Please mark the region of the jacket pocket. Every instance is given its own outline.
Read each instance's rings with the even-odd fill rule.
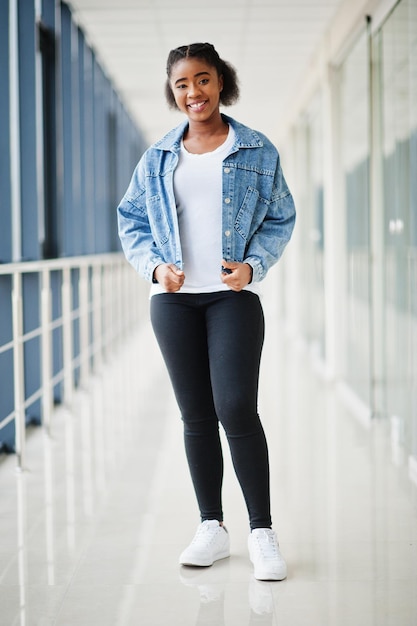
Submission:
[[[262,222],[267,212],[268,206],[267,201],[260,197],[258,190],[252,187],[248,187],[241,206],[237,214],[235,222],[235,229],[244,240],[246,243],[256,231]]]

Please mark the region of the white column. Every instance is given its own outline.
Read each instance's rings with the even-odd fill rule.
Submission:
[[[325,245],[324,268],[325,298],[325,317],[326,373],[329,378],[336,379],[340,376],[342,369],[343,356],[341,348],[344,344],[342,340],[343,332],[343,313],[341,309],[344,271],[345,249],[343,236],[344,230],[344,223],[341,174],[342,170],[340,159],[340,128],[339,117],[340,113],[339,78],[337,69],[328,65],[323,87],[323,134],[324,176],[324,233]]]

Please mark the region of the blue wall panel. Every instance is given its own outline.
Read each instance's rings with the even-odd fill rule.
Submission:
[[[80,252],[84,254],[88,253],[87,236],[87,221],[86,194],[86,162],[85,139],[86,128],[85,111],[86,106],[85,97],[85,57],[86,49],[84,37],[82,32],[78,30],[77,35],[78,57],[78,73],[77,77],[78,83],[78,100],[79,104],[78,108],[79,114],[78,124],[79,140],[79,192],[80,220],[79,238],[80,244]]]
[[[38,260],[40,256],[40,228],[38,220],[38,177],[37,168],[32,166],[37,160],[36,107],[36,87],[35,64],[36,38],[34,3],[28,3],[24,0],[19,0],[18,7],[19,57],[19,94],[20,116],[20,157],[22,177],[21,182],[21,215],[22,255],[24,260]],[[25,275],[23,282],[24,318],[24,330],[27,332],[39,326],[39,296],[38,279],[36,275]],[[27,398],[40,387],[40,347],[38,339],[25,343],[25,397]],[[30,419],[40,420],[40,403],[38,401],[30,407]]]
[[[0,354],[0,420],[2,420],[13,411],[13,401],[14,397],[13,380],[13,359],[11,350]],[[12,321],[11,300],[10,296],[11,292],[12,284],[11,278],[7,276],[0,276],[0,345],[8,343],[12,338]],[[12,422],[0,430],[0,451],[6,449],[12,449],[14,442],[14,424]]]
[[[0,239],[0,263],[10,262],[12,257],[11,214],[11,192],[10,135],[9,99],[10,95],[9,82],[9,14],[7,2],[1,2],[0,7],[0,191],[0,214],[1,218]],[[13,411],[13,363],[11,351],[0,354],[0,421]],[[9,277],[0,276],[0,345],[9,342],[12,336],[12,318],[10,298],[11,290],[11,281]],[[14,435],[14,425],[11,424],[0,430],[0,450],[13,445]]]
[[[91,49],[86,46],[84,41],[83,64],[84,68],[83,85],[84,96],[83,119],[84,128],[83,139],[84,169],[84,175],[85,179],[84,184],[85,228],[85,243],[87,253],[91,254],[95,252],[95,221],[94,217],[95,193],[96,186],[95,179],[95,154],[96,156],[95,143],[94,110],[94,55]]]
[[[2,2],[0,5],[0,191],[0,214],[1,218],[0,239],[0,263],[10,262],[12,255],[11,216],[10,159],[10,126],[9,103],[10,94],[9,85],[9,33],[8,29],[9,21],[8,3]]]
[[[62,256],[70,256],[74,254],[73,247],[74,236],[73,221],[73,147],[72,136],[73,126],[72,111],[73,107],[71,90],[72,86],[72,67],[71,44],[73,23],[72,23],[70,10],[66,5],[62,5],[61,12],[61,45],[60,49],[61,75],[61,87],[62,127],[62,136],[63,164],[62,179],[61,183],[62,187]]]
[[[94,212],[95,218],[94,222],[95,234],[95,252],[101,253],[109,249],[107,236],[108,228],[105,217],[104,211],[106,199],[107,183],[106,177],[107,173],[106,162],[107,164],[107,152],[108,148],[106,114],[107,105],[106,98],[107,98],[105,77],[99,65],[95,61],[94,82],[95,137],[96,157],[95,163],[96,167],[95,175],[97,180]]]
[[[18,4],[19,38],[19,73],[20,117],[20,152],[22,179],[21,184],[21,219],[22,241],[22,255],[24,260],[36,260],[40,258],[38,221],[38,193],[36,164],[37,160],[36,131],[36,103],[35,80],[35,22],[34,3],[29,3],[25,0],[19,0]]]

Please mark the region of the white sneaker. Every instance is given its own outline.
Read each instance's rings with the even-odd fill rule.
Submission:
[[[287,574],[287,568],[286,563],[279,550],[279,546],[275,532],[271,529],[267,528],[259,528],[252,531],[248,539],[248,544],[250,559],[254,566],[254,575],[257,580],[282,580],[286,578]]]
[[[196,533],[190,545],[181,554],[179,561],[180,565],[197,566],[210,566],[216,561],[230,556],[230,542],[228,533],[225,527],[220,525],[217,520],[206,520],[198,526]]]

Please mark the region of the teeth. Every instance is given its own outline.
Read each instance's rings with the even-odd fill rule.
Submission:
[[[202,102],[196,103],[194,103],[189,105],[190,108],[198,108],[205,104],[205,101]]]

